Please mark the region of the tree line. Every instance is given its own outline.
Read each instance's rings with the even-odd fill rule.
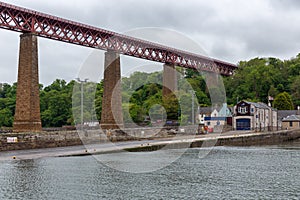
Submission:
[[[255,102],[268,102],[268,96],[273,97],[273,107],[274,107],[280,110],[289,110],[296,109],[296,107],[300,105],[300,53],[294,58],[283,61],[276,58],[255,58],[248,61],[240,61],[238,69],[233,76],[224,78],[224,82],[227,94],[228,104],[234,105],[238,100],[247,100]]]
[[[149,114],[158,119],[163,115],[169,119],[179,120],[183,123],[187,123],[191,121],[192,106],[191,105],[193,96],[196,103],[194,109],[197,109],[197,105],[204,107],[211,105],[210,92],[207,87],[205,77],[201,74],[195,71],[189,69],[187,70],[179,69],[178,86],[180,95],[167,97],[169,98],[163,100],[162,93],[162,72],[144,73],[146,72],[135,72],[129,77],[122,77],[122,91],[124,118],[125,123],[135,122],[136,123],[143,123]],[[242,61],[238,63],[239,68],[236,70],[234,75],[229,77],[223,77],[224,84],[226,91],[226,100],[229,105],[235,105],[237,101],[244,100],[268,103],[269,97],[273,97],[272,106],[281,110],[289,110],[296,109],[300,104],[300,53],[294,58],[285,61],[275,58],[255,58],[248,61]],[[81,118],[81,85],[73,80],[67,83],[66,81],[57,79],[50,85],[45,87],[40,84],[40,97],[41,119],[44,127],[60,127],[66,125],[73,125],[80,122]],[[99,121],[101,117],[103,89],[103,80],[99,83],[84,83],[83,116],[84,121]],[[4,83],[0,85],[0,127],[12,127],[15,109],[17,83],[11,84]],[[192,89],[195,93],[191,94]]]

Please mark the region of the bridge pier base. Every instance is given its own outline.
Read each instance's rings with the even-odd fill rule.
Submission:
[[[39,84],[38,65],[38,47],[37,36],[31,33],[25,33],[20,35],[19,63],[18,70],[17,95],[16,93],[16,106],[13,127],[13,132],[38,132],[42,130],[40,114]]]
[[[104,89],[103,94],[102,107],[101,120],[100,125],[102,129],[119,129],[124,127],[123,121],[122,104],[121,81],[120,58],[118,54],[112,51],[105,52],[105,61],[104,65],[105,69],[104,74]]]

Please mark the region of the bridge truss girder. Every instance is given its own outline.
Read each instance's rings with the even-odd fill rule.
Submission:
[[[36,34],[38,36],[60,41],[103,50],[107,51],[111,50],[121,54],[134,57],[183,67],[198,70],[219,73],[226,76],[232,75],[237,66],[229,63],[207,57],[184,51],[172,48],[151,42],[131,37],[91,26],[57,17],[12,5],[6,3],[0,2],[0,28],[6,29],[19,32],[28,32]]]

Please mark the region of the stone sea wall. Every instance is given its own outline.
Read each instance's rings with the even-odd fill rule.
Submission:
[[[52,132],[30,133],[14,133],[0,134],[0,151],[17,150],[31,149],[42,148],[46,148],[59,147],[77,145],[83,144],[82,143],[77,132],[75,131],[61,131],[59,132]],[[13,142],[8,140],[12,140],[13,138],[17,138],[17,140]]]
[[[99,133],[99,131],[64,131],[33,133],[12,133],[0,134],[0,151],[19,150],[29,149],[46,148],[61,147],[95,143],[99,143],[99,141],[105,142],[106,140],[117,141],[122,141],[150,139],[153,139],[169,137],[177,133],[173,130],[162,130],[158,132],[151,129],[144,129],[140,130],[136,129],[131,131],[130,134],[119,131],[108,131],[105,133]],[[287,130],[275,132],[259,133],[247,134],[219,135],[215,137],[215,135],[211,133],[211,138],[205,138],[205,141],[211,140],[217,146],[248,146],[269,145],[278,144],[289,141],[295,140],[300,138],[300,129],[296,130]],[[192,147],[202,147],[204,139],[196,138],[190,145]],[[179,133],[186,136],[189,133]],[[153,147],[154,149],[161,147]],[[180,145],[180,140],[177,145]]]
[[[46,148],[73,146],[77,145],[99,143],[99,141],[104,142],[108,140],[115,142],[122,141],[139,140],[166,137],[175,134],[171,131],[164,130],[156,131],[153,129],[134,129],[130,130],[126,130],[126,134],[122,131],[118,130],[109,130],[104,133],[97,130],[88,130],[78,131],[74,130],[70,131],[53,131],[49,132],[29,133],[4,133],[0,134],[0,151],[21,150],[29,149]]]
[[[216,146],[252,146],[271,145],[275,145],[291,141],[296,140],[300,138],[300,129],[296,130],[291,130],[287,131],[287,130],[282,131],[270,132],[265,132],[257,134],[252,134],[243,136],[223,137],[218,138],[218,140],[216,144]],[[197,146],[197,142],[191,145]]]

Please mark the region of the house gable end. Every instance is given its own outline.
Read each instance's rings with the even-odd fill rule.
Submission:
[[[244,101],[242,101],[238,103],[236,107],[236,115],[239,116],[249,116],[250,114],[250,112],[251,104],[248,103]]]

